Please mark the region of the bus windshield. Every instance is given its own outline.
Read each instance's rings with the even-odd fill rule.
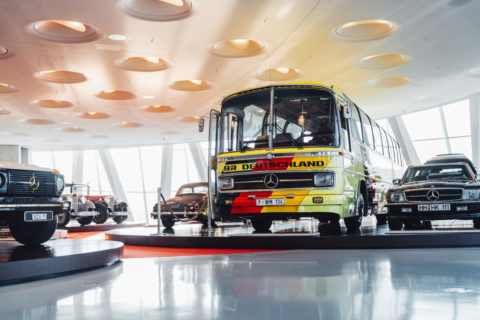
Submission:
[[[305,146],[337,146],[339,143],[337,135],[336,108],[335,99],[331,93],[319,89],[293,88],[286,89],[275,88],[273,103],[273,147],[296,147],[301,148]],[[271,100],[270,102],[271,93],[269,89],[247,93],[229,100],[224,103],[222,110],[223,122],[223,144],[222,148],[224,152],[239,151],[268,148],[269,141],[268,132]]]

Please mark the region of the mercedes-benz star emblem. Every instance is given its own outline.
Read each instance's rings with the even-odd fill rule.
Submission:
[[[440,195],[438,191],[434,190],[431,190],[427,192],[427,199],[431,201],[435,201],[439,199],[440,197]]]
[[[37,177],[33,176],[29,179],[29,185],[32,190],[35,191],[39,188],[40,182]]]
[[[274,174],[267,174],[264,179],[264,185],[268,188],[274,188],[278,186],[279,181],[278,177]]]

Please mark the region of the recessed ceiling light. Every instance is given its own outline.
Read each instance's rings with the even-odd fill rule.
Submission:
[[[164,105],[149,105],[141,108],[142,111],[153,113],[166,113],[174,111],[174,108]]]
[[[142,124],[135,122],[129,122],[125,121],[117,124],[117,126],[124,128],[134,128],[141,127],[142,125]]]
[[[0,83],[0,93],[10,93],[18,91],[16,90],[18,89],[14,86],[9,84],[4,83]]]
[[[97,93],[96,96],[103,99],[116,100],[123,100],[132,99],[136,97],[132,92],[119,90],[105,90]]]
[[[10,114],[10,112],[4,108],[2,107],[0,107],[0,115],[5,115]]]
[[[164,60],[160,58],[154,57],[128,57],[122,59],[117,62],[121,67],[128,70],[149,72],[150,71],[158,71],[166,69],[168,67],[168,63]]]
[[[23,120],[25,123],[37,125],[47,125],[55,123],[51,120],[38,118],[30,118],[32,119],[27,119]]]
[[[85,112],[78,115],[82,118],[89,119],[105,119],[110,117],[107,113],[97,112]]]
[[[378,39],[379,38],[384,37],[396,31],[396,27],[395,23],[389,21],[383,20],[364,20],[362,21],[358,21],[347,23],[335,29],[335,35],[340,38],[344,40],[349,40],[358,41]]]
[[[126,12],[138,18],[142,19],[159,21],[168,20],[174,20],[183,18],[189,15],[192,8],[192,4],[191,0],[125,0]]]
[[[211,87],[210,83],[204,80],[181,80],[171,83],[170,87],[173,89],[183,91],[199,91],[208,89]]]
[[[411,79],[407,77],[391,77],[387,78],[383,78],[375,79],[371,80],[366,83],[368,86],[382,88],[387,88],[405,85],[412,81],[411,80]]]
[[[156,96],[147,95],[146,96],[142,96],[142,98],[147,99],[154,99],[155,97]]]
[[[48,108],[68,108],[73,106],[73,104],[67,101],[61,100],[37,100],[33,101],[33,104],[39,107]]]
[[[470,77],[480,77],[480,66],[478,66],[473,68],[472,68],[467,71],[466,75]]]
[[[93,135],[90,137],[100,139],[107,138],[108,136],[100,134],[96,135]]]
[[[283,68],[273,68],[264,70],[256,74],[256,78],[261,80],[268,81],[282,81],[294,79],[299,77],[301,73],[299,69],[282,67]]]
[[[70,71],[62,70],[49,70],[47,71],[43,71],[36,74],[39,79],[46,81],[58,83],[77,83],[81,82],[86,81],[86,77],[82,73]]]
[[[189,117],[183,117],[182,120],[183,122],[196,123],[198,122],[198,118],[200,118],[195,116],[191,116]]]
[[[261,54],[265,47],[265,43],[259,41],[247,39],[233,39],[231,40],[227,40],[221,41],[214,43],[211,50],[214,54],[219,55],[225,57],[247,57],[256,55]]]
[[[5,47],[4,46],[0,46],[0,59],[3,58],[4,58],[9,54],[9,50]]]
[[[124,41],[128,39],[129,38],[125,35],[119,34],[110,34],[106,37],[110,40],[117,41]]]
[[[60,129],[65,132],[81,132],[86,131],[82,128],[78,127],[68,127]]]
[[[360,67],[376,69],[387,68],[403,64],[409,61],[411,59],[407,55],[401,54],[379,54],[365,57],[360,59],[357,63]]]
[[[37,34],[42,37],[49,40],[63,42],[83,42],[93,40],[96,34],[96,32],[94,28],[86,24],[79,22],[75,21],[63,20],[47,20],[45,21],[40,21],[33,24],[33,27]]]

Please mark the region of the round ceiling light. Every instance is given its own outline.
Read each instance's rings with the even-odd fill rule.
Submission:
[[[61,131],[68,132],[81,132],[86,131],[82,128],[78,127],[65,127],[67,128],[62,128]]]
[[[117,62],[121,67],[128,70],[148,72],[153,71],[158,71],[166,69],[168,67],[168,63],[164,60],[160,58],[152,57],[128,57],[122,59]]]
[[[37,100],[33,101],[33,104],[39,107],[48,108],[68,108],[73,106],[73,104],[67,101],[61,100]]]
[[[4,47],[5,46],[0,46],[0,59],[3,58],[5,58],[9,53],[9,52],[8,48]]]
[[[18,89],[14,86],[9,84],[4,83],[0,83],[0,93],[10,93],[18,91],[16,90]]]
[[[135,122],[128,122],[124,121],[126,122],[121,122],[116,125],[123,128],[134,128],[141,127],[142,125],[142,124]]]
[[[480,66],[478,66],[473,68],[472,68],[467,71],[466,75],[470,77],[480,77]]]
[[[192,4],[191,0],[127,0],[125,3],[127,13],[141,19],[159,21],[181,19],[191,14]]]
[[[361,20],[363,21],[358,21],[347,23],[335,29],[335,35],[344,40],[360,41],[377,39],[388,35],[396,31],[396,27],[395,23],[389,21],[383,20]]]
[[[380,54],[369,56],[362,58],[357,62],[358,66],[365,68],[377,69],[393,67],[399,65],[403,64],[409,61],[411,59],[407,55],[401,54]]]
[[[10,112],[4,108],[2,107],[0,107],[0,115],[5,115],[10,114]]]
[[[71,71],[59,70],[51,70],[47,71],[43,71],[36,74],[39,79],[46,81],[58,83],[78,83],[86,81],[86,77],[81,73]]]
[[[97,93],[96,96],[103,99],[114,100],[123,100],[132,99],[136,97],[132,92],[119,90],[105,90]]]
[[[89,119],[105,119],[110,117],[107,113],[97,112],[85,112],[78,115],[82,118]]]
[[[256,78],[260,80],[269,81],[280,81],[291,80],[299,77],[301,73],[300,70],[293,68],[285,68],[281,67],[283,68],[273,68],[264,70],[256,74]]]
[[[189,116],[191,117],[183,117],[182,120],[184,122],[193,123],[197,123],[198,121],[198,117],[194,116]]]
[[[214,54],[225,57],[247,57],[256,55],[261,54],[265,47],[265,43],[259,41],[246,39],[235,39],[231,40],[227,40],[221,41],[214,43],[211,50]]]
[[[410,78],[406,77],[390,77],[388,78],[383,78],[375,79],[371,80],[366,83],[368,86],[382,88],[387,88],[400,86],[408,84],[411,80]]]
[[[25,121],[25,123],[37,125],[47,125],[55,123],[51,120],[38,118],[32,118],[30,119],[23,120]]]
[[[128,39],[129,38],[125,35],[119,34],[110,34],[106,37],[110,40],[115,41],[124,41]]]
[[[183,91],[199,91],[208,89],[211,87],[210,83],[204,80],[181,80],[171,83],[170,87],[173,89]]]
[[[37,34],[42,37],[49,40],[63,42],[83,42],[93,40],[96,34],[96,32],[93,27],[83,23],[75,21],[63,20],[48,20],[44,21],[40,21],[33,24],[33,27]]]
[[[141,108],[141,110],[145,112],[156,113],[165,113],[172,112],[175,110],[172,107],[164,105],[149,105]]]

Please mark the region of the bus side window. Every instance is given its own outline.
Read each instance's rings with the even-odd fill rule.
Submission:
[[[391,156],[390,150],[390,147],[388,139],[388,135],[387,134],[384,130],[385,129],[381,129],[382,131],[382,135],[384,139],[385,144],[384,145],[384,155],[389,158],[393,158]]]
[[[362,130],[359,114],[357,109],[355,105],[351,105],[352,113],[352,117],[349,119],[348,124],[348,128],[350,131],[350,138],[351,136],[350,145],[352,153],[358,157],[362,158],[362,154],[361,149],[362,138],[361,134]]]
[[[375,146],[375,150],[380,153],[383,154],[383,144],[381,135],[381,131],[377,123],[373,122],[372,123],[374,136]]]
[[[370,120],[366,114],[362,111],[359,109],[361,116],[363,131],[363,135],[364,143],[368,146],[373,149],[374,147],[373,142],[374,144],[373,137],[372,129],[371,125]]]
[[[343,145],[345,150],[347,151],[351,151],[350,138],[349,132],[348,129],[348,121],[343,116],[343,112],[340,112],[341,125],[343,138]]]

